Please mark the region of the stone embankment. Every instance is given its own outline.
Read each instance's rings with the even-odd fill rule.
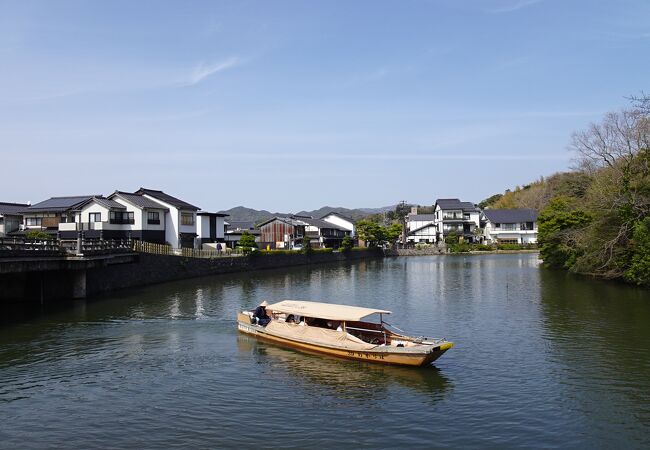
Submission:
[[[134,253],[104,258],[100,260],[96,258],[45,257],[37,258],[10,258],[0,259],[0,301],[14,301],[35,300],[41,302],[58,299],[83,298],[115,290],[190,278],[222,274],[296,266],[343,262],[384,257],[381,251],[365,250],[346,253],[325,253],[315,252],[309,255],[300,253],[262,254],[255,254],[248,256],[224,256],[213,258],[203,258],[147,253]]]

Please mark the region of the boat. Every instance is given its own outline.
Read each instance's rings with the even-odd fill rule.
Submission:
[[[259,324],[252,310],[244,310],[237,313],[238,331],[277,344],[309,352],[313,352],[355,360],[397,365],[416,366],[425,366],[430,364],[452,347],[453,343],[443,338],[415,337],[404,335],[402,330],[384,321],[384,316],[392,312],[385,310],[319,302],[295,300],[284,300],[265,306],[271,321],[265,325]],[[378,323],[366,319],[378,316]]]

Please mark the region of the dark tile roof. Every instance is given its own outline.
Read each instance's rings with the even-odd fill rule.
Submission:
[[[238,230],[236,229],[245,230],[251,230],[255,228],[255,222],[251,221],[230,221],[230,220],[226,223],[228,223],[228,230]]]
[[[271,218],[259,224],[258,227],[259,228],[272,222],[277,220],[293,226],[302,226],[306,225],[306,222],[301,218],[300,220],[288,217],[277,216],[272,218]]]
[[[179,209],[192,210],[200,210],[200,208],[163,192],[163,191],[148,189],[142,187],[134,194],[146,194],[173,206]]]
[[[301,216],[296,216],[299,220],[308,224],[308,225],[316,227],[320,229],[326,228],[327,229],[334,229],[346,231],[348,230],[344,228],[327,221],[320,219],[309,218]]]
[[[121,191],[117,191],[108,198],[113,198],[114,196],[118,196],[121,198],[137,207],[147,209],[158,209],[167,210],[169,209],[160,204],[142,195],[124,192]]]
[[[30,206],[27,204],[13,203],[5,202],[0,202],[0,214],[5,215],[19,215]]]
[[[125,206],[113,200],[106,198],[102,196],[101,197],[97,196],[90,199],[80,204],[79,207],[84,206],[92,201],[94,201],[99,204],[109,209],[118,209],[123,210],[127,208]]]
[[[466,212],[474,212],[478,211],[477,207],[473,203],[469,202],[461,202],[459,199],[456,198],[452,199],[436,199],[436,205],[438,205],[444,210],[462,210]]]
[[[533,222],[537,220],[538,212],[531,209],[485,209],[483,212],[488,220],[493,223],[514,223]]]
[[[408,221],[433,221],[435,218],[435,214],[413,214],[408,216]]]
[[[94,197],[100,197],[100,195],[87,195],[83,196],[54,197],[35,204],[27,208],[24,212],[39,212],[43,211],[62,212],[72,209]]]

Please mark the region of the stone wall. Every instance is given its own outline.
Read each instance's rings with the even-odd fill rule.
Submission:
[[[291,254],[283,254],[263,256],[259,255],[244,257],[222,257],[210,259],[190,258],[171,255],[158,255],[141,253],[135,262],[127,264],[115,264],[100,268],[89,269],[86,273],[86,290],[88,296],[113,290],[183,279],[219,274],[305,265],[341,262],[370,258],[382,257],[384,253],[371,251],[353,251],[346,255],[341,253],[315,253],[307,255],[301,253]]]

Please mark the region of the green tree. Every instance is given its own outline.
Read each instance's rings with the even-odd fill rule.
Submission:
[[[589,214],[577,207],[576,200],[568,197],[559,197],[552,200],[548,206],[542,211],[538,218],[538,242],[540,249],[540,253],[545,265],[550,268],[558,268],[571,269],[579,253],[576,243],[576,232],[583,228],[590,220]]]
[[[650,217],[646,217],[644,220],[636,224],[633,234],[632,245],[632,256],[630,266],[625,273],[626,280],[639,285],[650,285]]]
[[[249,231],[244,231],[239,241],[238,245],[242,250],[245,255],[251,252],[253,248],[257,248],[257,244],[255,241],[255,237],[248,232]]]
[[[353,247],[353,241],[349,235],[345,235],[342,241],[339,250],[345,253],[350,252]]]
[[[303,240],[303,244],[302,251],[303,253],[308,255],[313,253],[313,250],[311,246],[311,240],[309,236],[307,236],[307,231],[305,231],[305,234]]]

